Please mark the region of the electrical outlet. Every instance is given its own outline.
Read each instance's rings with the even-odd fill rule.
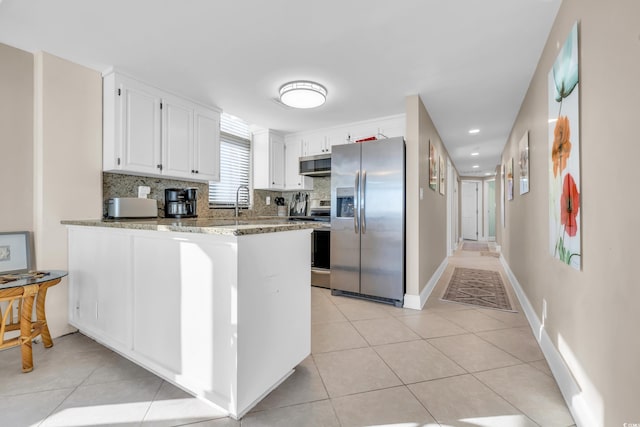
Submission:
[[[270,196],[266,196],[265,204],[268,205],[272,204],[271,203],[271,198]]]
[[[149,186],[138,186],[138,198],[147,198],[147,197],[150,193],[151,190]]]

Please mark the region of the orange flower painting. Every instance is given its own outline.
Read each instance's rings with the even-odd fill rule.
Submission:
[[[558,176],[558,173],[562,171],[566,168],[568,158],[571,152],[570,131],[570,126],[568,116],[559,117],[556,123],[554,131],[554,138],[552,150],[553,171],[554,177]]]

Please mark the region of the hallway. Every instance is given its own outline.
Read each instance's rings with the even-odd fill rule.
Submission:
[[[449,264],[422,311],[417,311],[331,295],[329,290],[312,287],[312,353],[291,376],[239,422],[221,416],[219,412],[80,334],[57,338],[55,347],[45,351],[40,344],[34,346],[35,370],[29,374],[21,374],[19,367],[19,351],[15,348],[0,352],[0,409],[4,425],[19,426],[141,425],[146,426],[377,426],[381,425],[495,427],[570,426],[574,423],[502,269],[498,258],[476,251],[457,251],[449,260]],[[505,312],[439,301],[456,266],[500,271],[518,313]]]

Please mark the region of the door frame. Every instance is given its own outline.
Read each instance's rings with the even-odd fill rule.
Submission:
[[[475,183],[477,191],[476,206],[476,220],[477,234],[476,241],[482,241],[486,240],[484,237],[484,232],[483,228],[484,224],[484,218],[482,204],[483,199],[484,195],[483,186],[483,181],[479,179],[463,179],[461,182],[461,204],[465,201],[462,192],[462,188],[465,183]],[[461,230],[460,235],[462,240],[464,240],[464,228],[461,220]],[[460,215],[462,220],[462,214],[464,210],[464,206],[460,205]]]
[[[483,234],[483,240],[490,241],[495,241],[497,236],[489,236],[489,205],[490,201],[488,200],[489,196],[489,190],[488,192],[489,183],[493,181],[494,183],[494,200],[493,202],[495,206],[494,211],[496,207],[497,209],[495,189],[496,190],[496,178],[491,178],[483,181],[483,221],[484,225]],[[497,231],[497,212],[495,212],[496,222],[495,227]]]
[[[447,196],[447,256],[451,256],[457,248],[458,236],[458,182],[457,177],[450,159],[447,156],[447,188],[446,192]]]

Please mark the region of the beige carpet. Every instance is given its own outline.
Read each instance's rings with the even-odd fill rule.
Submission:
[[[447,287],[441,299],[447,301],[506,311],[514,311],[503,283],[500,274],[496,271],[464,268],[456,267]]]

